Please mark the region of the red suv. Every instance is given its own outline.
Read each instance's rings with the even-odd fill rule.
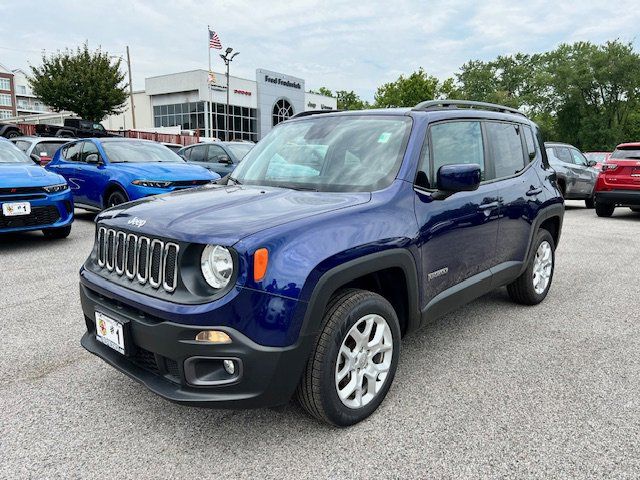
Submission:
[[[607,161],[602,166],[602,170],[597,179],[595,191],[595,206],[597,215],[601,217],[608,217],[612,215],[616,206],[628,206],[635,212],[640,212],[640,142],[626,143],[618,145]]]

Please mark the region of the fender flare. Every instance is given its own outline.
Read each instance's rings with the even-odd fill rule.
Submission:
[[[525,271],[532,256],[535,252],[533,250],[533,242],[536,234],[540,228],[543,222],[553,217],[559,217],[559,223],[557,237],[558,241],[556,242],[555,249],[558,246],[561,235],[564,213],[564,203],[555,203],[545,207],[540,211],[535,220],[530,231],[527,250],[527,254],[522,268],[520,274],[521,274]]]
[[[300,337],[318,334],[322,325],[322,319],[328,303],[332,295],[343,286],[349,282],[365,275],[390,268],[400,268],[404,274],[407,286],[407,297],[408,313],[406,333],[414,330],[420,326],[419,293],[419,287],[416,260],[410,251],[404,248],[394,248],[388,250],[372,253],[349,261],[335,267],[323,273],[316,283],[308,303],[300,332]]]

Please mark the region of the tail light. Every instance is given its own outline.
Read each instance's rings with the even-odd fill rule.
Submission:
[[[617,164],[609,163],[605,163],[603,164],[602,165],[602,172],[605,172],[612,171],[616,170],[618,166]]]

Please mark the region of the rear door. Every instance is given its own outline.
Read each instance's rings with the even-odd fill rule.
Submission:
[[[580,172],[575,164],[569,148],[564,146],[554,146],[553,148],[555,155],[563,164],[566,183],[565,188],[565,198],[580,197],[583,195],[583,186],[581,183]]]
[[[192,163],[208,168],[209,164],[207,161],[207,144],[201,144],[191,147],[188,151],[187,162]]]

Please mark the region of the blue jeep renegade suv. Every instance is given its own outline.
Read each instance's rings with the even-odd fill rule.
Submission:
[[[391,386],[399,359],[401,337],[422,324],[503,285],[515,302],[531,305],[541,302],[549,292],[565,208],[536,125],[518,111],[497,105],[455,101],[429,101],[408,109],[324,113],[293,118],[277,126],[251,151],[230,177],[217,184],[143,199],[106,210],[97,217],[95,247],[80,272],[81,297],[87,329],[81,345],[164,398],[183,404],[216,407],[255,407],[283,405],[295,394],[309,414],[334,425],[347,426],[368,417],[380,404]]]

